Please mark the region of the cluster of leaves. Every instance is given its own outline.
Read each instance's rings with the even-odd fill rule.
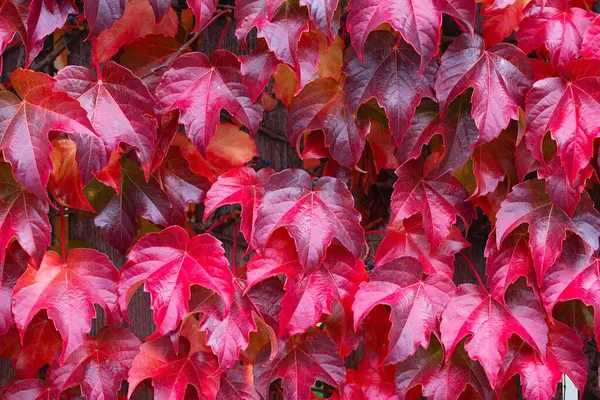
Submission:
[[[17,45],[25,48],[25,69],[34,66],[49,34],[59,40],[69,29],[88,30],[94,59],[92,67],[56,65],[56,75],[16,68],[0,97],[0,357],[11,357],[17,377],[0,391],[2,399],[50,399],[61,398],[116,399],[122,386],[128,396],[150,384],[157,399],[255,399],[290,398],[392,399],[515,396],[517,374],[526,399],[551,399],[564,373],[583,392],[588,374],[584,345],[600,335],[600,281],[598,192],[600,116],[600,23],[591,0],[455,0],[351,0],[347,6],[335,0],[237,0],[234,8],[211,0],[188,0],[187,8],[174,10],[169,0],[85,0],[81,14],[72,0],[0,0],[0,51]],[[262,169],[254,139],[265,113],[278,107],[287,109],[287,138],[304,162],[304,169]],[[108,243],[128,257],[119,271],[104,253],[65,242],[65,208],[92,219]],[[232,18],[243,56],[219,49],[209,54],[188,50],[213,21]],[[132,333],[127,305],[141,288],[149,293],[156,331],[142,341]],[[485,248],[486,286],[462,250],[471,245],[470,226],[475,219],[491,226]],[[229,259],[212,229],[227,219],[234,220],[233,250]],[[455,284],[455,255],[463,256],[479,284]],[[375,254],[370,256],[366,236],[384,234]],[[193,209],[209,220],[221,217],[210,229],[191,218]],[[92,321],[102,309],[107,325],[92,335]],[[60,245],[49,251],[53,229],[49,217],[60,210],[54,231]],[[238,234],[246,245],[246,263],[237,263]],[[368,230],[387,223],[385,231]]]

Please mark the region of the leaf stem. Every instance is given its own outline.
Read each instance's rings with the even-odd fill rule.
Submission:
[[[200,34],[205,30],[216,20],[224,14],[228,14],[232,11],[230,9],[226,9],[219,12],[215,15],[200,29],[186,42],[164,63],[151,69],[146,73],[141,76],[140,75],[140,79],[144,79],[152,75],[156,72],[162,69],[170,67],[173,62],[177,59],[181,53],[191,46],[195,40],[199,38]]]
[[[470,268],[472,272],[476,278],[480,286],[483,290],[483,291],[487,293],[488,291],[480,277],[478,273],[470,259],[463,252],[459,252],[459,253],[466,262]]]
[[[231,265],[232,273],[235,277],[236,275],[237,259],[237,246],[239,231],[239,223],[237,219],[235,219],[234,222],[234,226],[232,250],[232,260]]]
[[[218,43],[218,45],[217,49],[219,49],[219,51],[222,47],[222,44],[225,37],[232,21],[231,18],[227,18],[227,20],[226,24],[221,33]]]
[[[97,73],[97,77],[98,81],[102,81],[102,70],[101,70],[99,61],[95,50],[92,53],[93,63],[95,67]],[[94,42],[92,46],[93,49],[96,49],[96,38],[93,39],[93,43]]]
[[[231,213],[227,214],[218,219],[214,224],[207,229],[204,233],[209,233],[213,231],[215,229],[226,222],[231,219],[233,219],[236,217],[232,214]]]
[[[60,240],[61,244],[61,256],[64,263],[66,263],[67,259],[66,256],[65,235],[65,225],[66,219],[64,211],[64,206],[60,205],[60,232],[61,236]]]

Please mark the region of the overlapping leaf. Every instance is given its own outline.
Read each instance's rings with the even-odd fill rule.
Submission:
[[[114,327],[120,326],[121,318],[117,305],[117,284],[120,274],[107,256],[92,249],[72,249],[64,261],[56,252],[47,251],[38,269],[30,265],[16,283],[13,293],[13,313],[16,324],[22,339],[28,326],[36,314],[43,309],[47,310],[48,316],[55,324],[63,339],[63,345],[60,363],[64,363],[85,340],[85,334],[91,330],[91,321],[96,315],[94,304],[101,306],[105,311],[108,324]]]
[[[198,235],[191,238],[183,228],[172,226],[160,232],[148,234],[137,242],[128,255],[128,261],[123,267],[119,284],[119,306],[124,316],[128,315],[127,306],[138,287],[142,284],[151,295],[151,306],[154,311],[154,320],[157,327],[155,332],[148,340],[155,340],[175,329],[181,320],[189,311],[190,285],[199,285],[214,291],[223,299],[226,316],[230,311],[234,293],[233,278],[221,244],[218,240],[207,234]]]
[[[526,55],[514,45],[503,43],[492,46],[489,50],[485,50],[485,44],[482,38],[476,35],[472,38],[467,34],[463,34],[454,40],[442,57],[440,67],[436,75],[435,91],[441,107],[444,112],[451,102],[460,94],[469,88],[473,88],[472,103],[472,115],[480,134],[477,144],[489,142],[508,126],[510,119],[518,119],[518,108],[523,106],[526,94],[533,82],[533,69]]]
[[[277,228],[286,227],[296,242],[300,262],[304,267],[306,273],[310,273],[318,267],[325,256],[326,249],[335,236],[355,257],[359,256],[364,244],[363,230],[360,224],[360,215],[353,207],[353,198],[344,184],[337,179],[328,177],[320,178],[313,186],[309,174],[302,170],[290,169],[271,176],[265,186],[265,193],[256,218],[254,239],[256,247],[265,248],[270,238]]]

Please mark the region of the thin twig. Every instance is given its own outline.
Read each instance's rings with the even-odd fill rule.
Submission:
[[[462,252],[458,252],[463,258],[466,262],[472,271],[478,282],[483,291],[487,293],[487,289],[483,283],[478,273],[470,259]]]
[[[41,60],[30,67],[31,70],[35,71],[39,71],[43,69],[46,65],[54,61],[66,48],[65,42],[62,39],[55,48],[47,55]]]
[[[225,27],[224,27],[219,39],[217,49],[221,50],[223,41],[226,35],[232,20],[230,19],[232,18],[227,18],[227,21]]]
[[[185,43],[164,63],[151,69],[146,73],[139,78],[144,79],[152,75],[158,71],[162,69],[170,67],[173,62],[178,58],[180,54],[192,45],[199,37],[202,32],[216,20],[223,15],[231,12],[230,8],[221,11],[214,16]]]
[[[279,135],[265,128],[261,127],[259,127],[258,132],[259,132],[271,138],[281,142],[288,143],[290,142],[286,136]]]

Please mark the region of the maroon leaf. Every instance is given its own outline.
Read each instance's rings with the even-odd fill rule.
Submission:
[[[346,63],[345,70],[347,77],[344,87],[347,102],[350,113],[355,114],[360,106],[374,97],[384,109],[397,146],[401,144],[409,127],[416,108],[423,97],[434,98],[433,85],[437,64],[432,62],[420,74],[418,54],[406,44],[396,45],[396,41],[390,32],[374,32],[367,42],[364,63],[354,50],[348,50],[345,55]],[[355,4],[355,0],[350,4]]]
[[[57,253],[50,251],[46,252],[38,270],[29,264],[27,271],[19,278],[13,292],[13,313],[17,327],[22,339],[29,324],[39,311],[46,309],[49,317],[55,324],[63,339],[63,345],[60,363],[64,363],[85,340],[85,334],[91,330],[91,321],[96,315],[94,304],[101,306],[105,311],[108,324],[117,328],[121,321],[117,305],[117,284],[120,274],[107,256],[94,250],[81,248],[69,251],[67,259],[63,261]]]
[[[369,283],[363,284],[357,294],[353,305],[355,330],[363,319],[376,305],[385,304],[391,307],[390,319],[392,326],[389,336],[389,349],[383,362],[387,364],[395,364],[414,354],[419,346],[427,348],[429,343],[430,334],[437,332],[439,317],[455,291],[455,287],[451,280],[441,275],[433,275],[427,279],[423,279],[423,268],[417,259],[410,257],[402,257],[381,265],[380,260],[369,278]]]
[[[570,61],[578,57],[583,38],[584,32],[594,18],[595,14],[580,8],[574,7],[568,8],[568,2],[560,0],[554,0],[545,5],[539,6],[534,2],[525,10],[526,18],[520,23],[516,38],[520,47],[527,53],[531,52],[543,44],[548,49],[553,66],[560,72],[564,71]]]
[[[438,104],[431,102],[424,103],[418,108],[404,139],[398,150],[398,157],[401,165],[409,160],[420,156],[422,152],[422,147],[428,143],[434,135],[441,134],[444,141],[444,154],[439,164],[436,177],[457,169],[464,165],[473,152],[473,146],[477,140],[479,132],[471,115],[471,108],[468,96],[462,95],[449,106],[448,110],[445,115],[440,114]]]
[[[553,265],[561,253],[562,243],[568,230],[580,236],[589,246],[593,251],[598,248],[598,236],[600,236],[600,215],[594,208],[589,197],[585,196],[571,218],[551,201],[545,192],[544,182],[540,180],[530,180],[515,186],[502,205],[497,215],[496,232],[497,246],[499,247],[507,235],[524,222],[529,224],[529,243],[536,272],[537,282],[541,282],[544,275],[548,268]]]
[[[3,110],[0,114],[0,144],[4,157],[12,166],[15,178],[29,191],[43,199],[48,199],[45,188],[52,167],[50,159],[51,146],[48,141],[49,131],[58,130],[97,141],[99,139],[88,119],[85,111],[77,102],[65,93],[53,91],[54,79],[44,74],[18,68],[11,76],[11,83],[22,100],[18,99],[13,93],[6,91],[0,93],[0,106]],[[108,155],[101,152],[92,152],[104,167],[108,159]]]
[[[499,135],[501,131],[507,127],[510,119],[518,120],[518,108],[524,104],[525,96],[533,81],[533,69],[526,55],[514,45],[502,43],[493,46],[486,51],[483,39],[476,35],[472,38],[466,33],[454,40],[442,57],[441,64],[436,76],[435,89],[442,111],[446,111],[450,103],[460,94],[469,88],[473,88],[472,103],[472,115],[480,134],[477,144],[486,143]]]
[[[191,9],[195,18],[195,24],[193,32],[195,32],[209,21],[216,10],[216,0],[189,0],[188,5]]]
[[[114,247],[123,253],[134,243],[139,225],[136,217],[141,216],[162,227],[169,226],[173,214],[171,201],[166,193],[162,189],[157,179],[153,176],[146,182],[142,171],[131,162],[124,159],[121,164],[122,181],[119,193],[113,197],[102,211],[95,217],[94,222],[102,231],[103,237]]]
[[[418,160],[413,160],[398,168],[395,172],[398,178],[394,185],[394,191],[392,195],[392,218],[390,224],[397,223],[417,213],[421,213],[425,232],[431,246],[432,250],[436,250],[450,234],[452,226],[458,214],[468,225],[474,216],[474,211],[470,203],[465,202],[468,196],[467,192],[453,176],[447,174],[434,180],[422,177],[422,166]]]
[[[20,36],[21,40],[25,42],[27,37],[23,21],[19,12],[19,8],[10,0],[2,0],[0,3],[0,13],[3,17],[0,21],[0,55],[2,54],[9,43],[17,33]],[[0,59],[0,70],[2,67],[2,62]]]
[[[421,68],[422,70],[437,53],[440,40],[440,31],[443,12],[463,22],[472,34],[476,8],[474,2],[467,0],[444,0],[438,1],[424,0],[394,0],[390,1],[368,0],[352,0],[348,6],[349,14],[346,22],[353,46],[360,58],[363,59],[363,50],[364,44],[370,32],[386,21],[394,28],[399,31],[403,38],[413,46],[417,53],[421,55]]]
[[[159,232],[149,234],[140,239],[128,254],[128,261],[123,267],[119,284],[119,303],[122,314],[128,319],[127,305],[138,287],[144,282],[146,291],[151,294],[151,307],[154,311],[154,322],[158,328],[147,340],[155,340],[175,329],[181,320],[189,311],[190,285],[199,285],[216,292],[224,300],[225,316],[230,312],[234,294],[233,278],[221,244],[218,240],[207,234],[198,235],[190,238],[184,228],[173,226]]]
[[[186,127],[186,133],[203,156],[206,156],[206,150],[210,141],[215,135],[216,126],[219,121],[221,109],[225,109],[246,126],[252,133],[256,133],[259,124],[262,118],[263,106],[259,103],[252,104],[245,86],[242,82],[242,76],[240,72],[240,64],[236,56],[226,50],[218,50],[210,54],[210,59],[201,53],[189,53],[178,58],[163,76],[160,84],[156,90],[156,96],[159,100],[156,106],[157,112],[161,114],[179,108],[181,112],[179,121]]]
[[[325,135],[326,143],[330,150],[331,156],[343,166],[353,169],[360,159],[365,146],[365,142],[369,127],[368,123],[359,124],[353,116],[348,107],[346,98],[337,81],[332,78],[319,78],[306,85],[294,99],[290,107],[287,132],[290,142],[298,148],[304,131],[322,129]]]
[[[325,255],[325,251],[334,236],[357,258],[360,254],[364,245],[363,229],[360,225],[360,216],[353,206],[353,198],[344,184],[335,178],[327,177],[320,178],[313,186],[309,174],[302,170],[290,169],[271,176],[265,186],[265,194],[256,219],[254,241],[256,248],[264,249],[273,232],[280,227],[286,227],[295,241],[301,263],[305,269],[305,273],[310,273],[319,266]]]
[[[263,168],[257,174],[251,167],[239,167],[219,176],[208,192],[205,201],[204,220],[219,207],[229,204],[240,204],[242,207],[242,220],[240,230],[248,243],[252,246],[251,242],[253,235],[257,212],[262,200],[264,193],[264,186],[268,178],[275,172],[268,168]],[[250,251],[252,247],[248,247]]]
[[[155,147],[157,123],[154,117],[149,114],[154,106],[154,100],[144,83],[130,71],[114,62],[110,61],[103,64],[102,75],[97,78],[91,70],[83,67],[69,66],[59,71],[54,89],[65,92],[77,99],[85,110],[95,130],[102,138],[106,145],[109,152],[117,151],[120,142],[124,142],[134,147],[144,170],[147,179],[150,173],[151,151]]]
[[[90,27],[89,38],[98,36],[101,32],[110,27],[123,16],[128,0],[89,0],[84,3],[84,12]]]
[[[64,365],[54,364],[50,374],[50,382],[58,394],[68,388],[79,385],[83,394],[88,398],[117,399],[117,393],[121,386],[121,382],[127,378],[128,372],[135,357],[138,353],[142,342],[129,330],[122,328],[114,332],[109,327],[103,327],[96,337],[88,336],[79,348],[66,359]]]
[[[321,331],[304,338],[296,341],[291,340],[280,344],[281,350],[273,361],[265,365],[269,357],[270,349],[264,347],[259,355],[254,368],[254,380],[257,390],[264,398],[268,398],[269,385],[277,379],[282,379],[282,385],[285,398],[295,400],[309,400],[310,388],[317,378],[339,389],[344,385],[346,373],[343,360],[337,353],[337,349],[334,343]]]
[[[338,5],[338,0],[300,0],[300,5],[304,5],[308,7],[311,18],[317,28],[327,35],[330,40],[334,41],[334,35],[338,32],[334,32],[333,21],[334,15]]]
[[[182,349],[179,354],[175,353],[169,338],[164,337],[159,340],[143,343],[140,347],[140,351],[133,361],[128,378],[129,386],[128,399],[132,395],[136,388],[143,380],[151,378],[154,389],[154,397],[163,399],[183,400],[189,384],[196,389],[196,398],[203,400],[214,399],[219,390],[219,378],[212,375],[216,371],[217,365],[213,355],[209,353],[198,352],[188,355],[189,344]]]
[[[508,307],[499,303],[480,287],[470,284],[462,284],[443,312],[440,326],[441,340],[446,350],[445,361],[449,360],[458,345],[466,335],[471,335],[465,342],[464,346],[470,357],[481,364],[491,385],[495,386],[497,382],[497,377],[508,350],[507,342],[511,335],[516,334],[535,349],[541,356],[545,358],[548,329],[537,299],[532,292],[523,289],[515,290],[507,300]]]

